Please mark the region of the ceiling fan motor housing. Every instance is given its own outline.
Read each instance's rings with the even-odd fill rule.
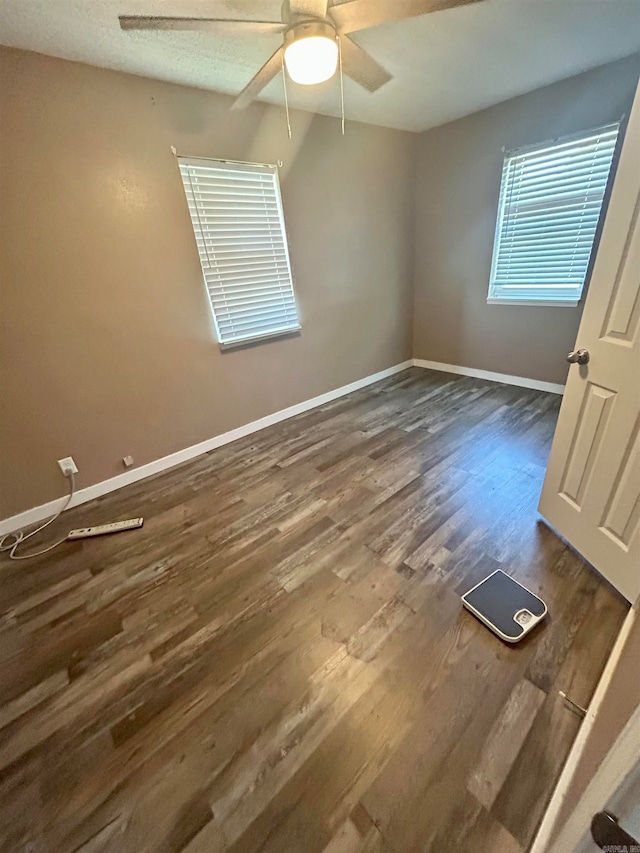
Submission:
[[[291,24],[284,34],[284,45],[285,49],[290,44],[303,38],[316,37],[328,38],[334,40],[338,37],[335,29],[328,21],[314,20],[306,20]]]
[[[318,0],[292,0],[283,0],[281,7],[281,19],[284,24],[288,26],[292,26],[297,22],[312,20],[327,20],[326,7],[326,3],[318,2]],[[294,8],[290,8],[293,4]]]

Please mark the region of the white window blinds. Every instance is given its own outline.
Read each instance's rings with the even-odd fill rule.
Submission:
[[[300,328],[293,288],[278,180],[276,167],[254,164],[241,164],[218,161],[179,158],[180,169],[204,277],[212,308],[219,341],[222,345],[235,345],[288,332]]]
[[[565,140],[511,152],[505,156],[488,298],[488,302],[547,303],[574,305],[579,301],[585,281],[617,139],[619,124],[617,123]]]

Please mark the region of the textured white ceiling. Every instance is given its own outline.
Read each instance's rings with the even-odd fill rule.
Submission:
[[[417,131],[433,127],[520,94],[640,50],[640,0],[485,0],[471,5],[362,31],[354,38],[394,75],[394,79],[372,95],[348,79],[345,86],[346,117],[369,123]],[[279,36],[252,35],[237,37],[178,32],[122,32],[117,19],[122,14],[279,18],[281,0],[0,0],[0,43],[104,67],[236,95],[279,44]],[[318,87],[289,86],[290,106],[332,115],[340,114],[339,84],[336,78]],[[282,104],[282,78],[280,74],[263,92],[263,100]]]

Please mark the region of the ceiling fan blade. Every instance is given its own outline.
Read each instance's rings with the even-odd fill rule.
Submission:
[[[344,73],[350,77],[370,92],[374,92],[390,80],[393,76],[388,72],[361,47],[344,34],[340,39]]]
[[[343,33],[349,33],[376,26],[388,22],[401,20],[472,3],[481,2],[481,0],[348,0],[328,8],[329,14],[339,31]]]
[[[279,47],[275,52],[267,61],[242,91],[233,104],[231,108],[235,110],[239,109],[243,109],[249,105],[269,82],[273,79],[282,68],[282,54],[283,48]]]
[[[301,17],[326,18],[327,12],[328,0],[288,0],[289,13],[292,18]]]
[[[258,33],[282,33],[286,26],[280,22],[264,21],[253,21],[237,19],[192,18],[135,16],[119,16],[120,25],[123,30],[146,30],[223,32],[227,31],[240,34],[251,32]]]

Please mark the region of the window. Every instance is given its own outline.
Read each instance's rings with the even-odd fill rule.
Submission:
[[[293,289],[277,172],[274,166],[179,158],[180,169],[205,281],[213,313],[218,339],[223,348],[287,333],[300,328]]]
[[[577,305],[583,290],[616,144],[619,127],[617,123],[573,137],[508,153],[504,161],[500,198],[488,298],[487,302],[531,304]]]

